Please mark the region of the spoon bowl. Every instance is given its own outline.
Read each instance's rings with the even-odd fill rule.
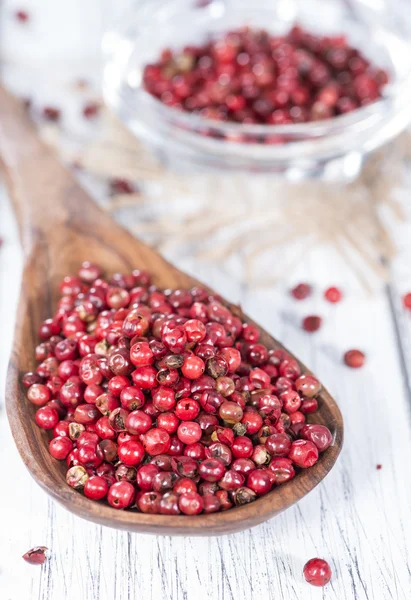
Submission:
[[[37,331],[41,322],[52,314],[58,299],[58,286],[65,275],[76,273],[81,262],[88,260],[102,264],[107,274],[142,269],[150,271],[155,284],[163,288],[189,288],[200,283],[166,261],[162,256],[118,225],[96,205],[37,135],[21,104],[6,91],[0,87],[0,155],[17,217],[24,256],[24,264],[13,346],[7,380],[6,408],[13,436],[20,455],[35,480],[48,494],[73,513],[90,521],[124,530],[169,535],[216,535],[236,532],[256,525],[282,512],[310,492],[331,470],[341,450],[343,439],[343,422],[338,406],[324,386],[319,396],[319,408],[314,420],[327,426],[333,434],[333,443],[321,456],[314,466],[297,474],[295,478],[252,503],[223,512],[194,516],[167,516],[117,510],[104,503],[92,501],[68,486],[65,479],[66,465],[54,459],[48,452],[48,434],[34,423],[35,407],[27,401],[25,389],[21,382],[23,373],[36,369],[35,348],[38,343]],[[262,341],[270,350],[284,347],[260,327]],[[241,313],[242,320],[255,324],[251,319]],[[299,360],[303,373],[311,373]],[[238,312],[239,308],[227,303],[231,309]]]

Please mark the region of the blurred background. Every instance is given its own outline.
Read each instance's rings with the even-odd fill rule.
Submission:
[[[404,164],[411,150],[407,128],[409,121],[411,54],[408,50],[410,27],[406,2],[332,0],[257,2],[221,0],[208,1],[196,0],[93,2],[20,2],[5,0],[1,3],[0,44],[2,81],[24,101],[41,134],[95,196],[115,217],[169,256],[184,259],[188,252],[213,269],[215,263],[243,285],[272,285],[297,268],[306,254],[325,244],[338,262],[348,263],[360,286],[369,291],[388,279],[387,268],[396,254],[391,227],[405,221],[404,207],[400,206],[396,187],[405,175]],[[323,69],[330,69],[327,53],[336,52],[343,35],[343,55],[353,48],[360,58],[344,59],[319,85],[308,82],[309,106],[294,105],[292,92],[285,110],[269,96],[268,113],[249,113],[241,123],[240,111],[210,119],[204,104],[191,113],[166,104],[146,91],[145,67],[158,61],[163,49],[170,48],[177,58],[184,46],[197,45],[222,36],[246,24],[253,28],[269,27],[271,36],[285,36],[296,23],[313,36],[312,47],[326,34],[334,40],[317,61]],[[245,99],[249,108],[267,101],[267,94],[282,93],[280,77],[261,87],[254,73],[265,66],[258,45],[245,58],[255,62],[251,71],[255,97]],[[357,95],[357,74],[348,61],[367,59],[372,86],[382,75],[389,80],[376,92]],[[226,85],[217,90],[224,108],[236,77],[220,64]],[[278,66],[285,62],[285,87],[292,82],[294,68],[283,55],[290,43],[280,41]],[[339,101],[329,109],[321,100],[331,91]],[[274,251],[283,254],[281,265],[271,259]],[[307,61],[305,41],[297,52]],[[245,86],[235,99],[251,91]],[[345,76],[352,83],[340,85]]]

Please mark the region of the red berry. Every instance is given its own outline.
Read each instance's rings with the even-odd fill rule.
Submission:
[[[146,452],[152,456],[156,456],[162,454],[167,453],[170,447],[170,436],[166,431],[159,428],[152,428],[144,435],[143,442]]]
[[[299,300],[303,300],[310,296],[312,292],[312,289],[310,285],[306,283],[301,283],[291,289],[291,294],[295,299]]]
[[[82,111],[83,115],[86,119],[90,119],[95,118],[98,114],[100,110],[100,104],[93,102],[95,103],[89,103],[84,106]]]
[[[183,421],[179,426],[177,430],[177,435],[180,440],[185,444],[193,444],[197,442],[201,439],[202,435],[202,431],[200,426],[197,422],[193,421]]]
[[[146,464],[139,468],[137,475],[137,479],[136,477],[137,484],[141,490],[146,491],[151,491],[153,488],[153,479],[160,471],[159,467],[153,464]]]
[[[247,477],[247,481],[246,485],[253,491],[258,495],[263,495],[270,491],[272,486],[271,478],[268,473],[266,469],[256,469],[250,472]]]
[[[313,442],[305,440],[300,439],[295,441],[291,444],[291,448],[288,454],[288,457],[293,463],[302,468],[307,468],[313,466],[317,462],[318,458],[318,451],[317,447]]]
[[[36,565],[39,564],[44,564],[47,558],[46,553],[48,548],[44,546],[36,546],[25,553],[22,557],[24,560],[30,564]]]
[[[38,409],[36,413],[35,418],[37,424],[40,428],[48,430],[53,429],[59,420],[59,415],[56,409],[48,407],[49,406],[45,406]]]
[[[119,481],[110,486],[108,493],[107,499],[109,504],[114,508],[119,509],[123,509],[129,507],[132,503],[134,499],[135,495],[135,491],[134,487],[130,482],[126,481]]]
[[[232,452],[234,457],[239,458],[250,458],[253,453],[253,445],[251,439],[245,436],[239,436],[235,438],[235,439],[231,447]]]
[[[169,411],[173,409],[176,403],[175,395],[174,390],[170,388],[165,386],[159,386],[156,391],[152,395],[154,407],[161,412],[165,412]]]
[[[127,415],[126,420],[126,427],[129,432],[134,435],[143,434],[147,432],[151,428],[152,424],[152,420],[150,416],[141,410],[136,410]]]
[[[278,485],[286,482],[293,478],[295,474],[295,471],[292,462],[289,458],[284,458],[276,457],[271,460],[269,467],[268,467],[274,476],[273,483]]]
[[[141,512],[151,514],[160,514],[160,502],[163,496],[159,493],[153,492],[146,492],[139,496],[137,500],[138,507]]]
[[[29,21],[30,17],[30,16],[28,12],[24,10],[18,10],[15,12],[15,16],[18,21],[22,23],[25,23]]]
[[[331,445],[333,440],[332,435],[329,429],[323,425],[317,424],[306,424],[301,428],[299,433],[302,438],[310,441],[314,443],[318,449],[319,452],[323,452]]]
[[[187,357],[182,366],[181,370],[184,376],[191,380],[197,379],[204,373],[205,369],[205,364],[203,360],[197,356],[192,355]]]
[[[49,451],[52,456],[58,460],[64,460],[73,449],[73,443],[68,436],[60,437],[59,436],[52,439],[49,443]]]
[[[54,107],[50,106],[45,106],[47,107],[44,107],[42,112],[43,116],[44,119],[48,121],[55,122],[59,121],[61,117],[61,111],[58,109]]]
[[[403,296],[403,305],[407,310],[411,310],[411,292],[407,293]]]
[[[202,496],[195,492],[188,492],[181,495],[178,501],[179,508],[183,514],[190,515],[196,515],[201,513],[203,509],[204,504]]]
[[[140,463],[143,459],[145,453],[143,445],[138,441],[131,440],[121,444],[118,449],[118,457],[125,465],[130,466],[134,466]]]
[[[36,383],[31,385],[27,392],[27,396],[31,403],[38,407],[45,406],[51,398],[50,390],[44,385],[40,383]]]
[[[110,181],[110,191],[111,195],[120,194],[131,194],[135,192],[135,189],[131,182],[124,179],[116,178]]]
[[[109,489],[109,485],[107,481],[104,477],[100,476],[91,476],[87,481],[84,487],[84,495],[90,499],[95,500],[100,500],[106,497]]]
[[[203,322],[197,319],[190,319],[184,323],[184,327],[187,337],[188,342],[194,342],[199,343],[205,338],[206,334],[206,330],[205,326]]]
[[[342,292],[336,287],[330,287],[325,290],[324,295],[325,299],[331,303],[339,303],[342,298]]]
[[[182,478],[177,481],[174,486],[173,489],[174,492],[179,495],[189,493],[195,493],[197,492],[197,488],[196,484],[192,479],[186,478]]]
[[[175,413],[178,419],[185,421],[191,421],[195,419],[198,415],[200,411],[200,407],[197,401],[189,398],[188,399],[180,400],[177,404],[175,408]]]
[[[225,472],[225,468],[224,464],[220,459],[216,458],[208,458],[200,463],[199,468],[199,473],[202,478],[206,481],[211,482],[216,482],[220,480],[223,476]]]
[[[344,361],[346,365],[352,368],[360,368],[364,365],[365,361],[365,354],[359,350],[355,349],[347,351],[344,355]]]
[[[304,374],[299,377],[295,382],[296,390],[306,397],[311,398],[315,396],[319,393],[321,389],[321,385],[319,381],[313,376],[308,374]]]
[[[320,329],[322,322],[322,321],[321,317],[315,315],[311,315],[305,317],[302,322],[302,327],[305,331],[310,332],[314,332]]]
[[[291,443],[290,438],[285,434],[281,433],[277,433],[268,437],[265,442],[265,446],[272,456],[287,456],[289,452],[291,447]]]
[[[305,565],[303,571],[304,577],[307,582],[314,586],[322,587],[326,585],[330,580],[332,575],[331,569],[329,565],[325,560],[318,558],[313,558],[308,561]]]

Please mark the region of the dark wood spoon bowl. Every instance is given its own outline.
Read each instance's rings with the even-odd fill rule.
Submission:
[[[301,472],[291,481],[278,487],[253,503],[218,513],[190,517],[154,515],[113,509],[107,504],[91,501],[67,485],[65,479],[65,464],[53,459],[48,451],[48,434],[36,426],[34,419],[35,407],[28,402],[21,381],[22,374],[35,368],[35,348],[38,342],[37,332],[40,322],[51,315],[58,299],[58,285],[66,274],[75,273],[83,260],[90,260],[102,264],[108,274],[119,271],[128,272],[136,268],[148,269],[153,275],[154,283],[165,288],[189,288],[199,283],[169,263],[156,252],[115,223],[108,215],[101,211],[65,168],[58,161],[51,150],[40,140],[20,103],[0,87],[0,154],[17,216],[24,255],[24,266],[13,348],[8,372],[6,406],[12,434],[22,459],[38,484],[50,495],[74,514],[97,523],[125,530],[170,535],[216,535],[234,532],[254,526],[282,512],[306,495],[324,478],[334,465],[342,447],[343,437],[343,422],[339,407],[324,387],[319,397],[319,409],[312,420],[326,425],[332,432],[334,439],[333,445],[323,453],[315,466]],[[260,328],[263,342],[269,348],[284,348],[281,344]],[[300,363],[304,373],[311,372]],[[243,315],[244,321],[254,322]]]

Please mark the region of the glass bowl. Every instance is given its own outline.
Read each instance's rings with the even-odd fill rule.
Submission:
[[[150,146],[166,165],[178,170],[199,169],[263,173],[278,173],[294,180],[310,177],[329,179],[352,179],[357,175],[366,156],[404,130],[411,119],[411,45],[391,11],[369,9],[369,2],[345,0],[211,0],[140,0],[132,3],[127,14],[104,35],[103,50],[105,56],[104,93],[106,102],[136,136]],[[186,45],[200,42],[210,36],[246,25],[263,28],[276,35],[285,33],[297,22],[309,31],[320,34],[345,34],[350,44],[359,49],[375,64],[388,70],[391,81],[384,88],[382,99],[347,114],[316,122],[282,125],[247,125],[215,121],[165,105],[145,91],[142,85],[142,75],[145,64],[154,62],[164,48],[180,49]],[[277,143],[257,143],[256,139],[267,139]]]

